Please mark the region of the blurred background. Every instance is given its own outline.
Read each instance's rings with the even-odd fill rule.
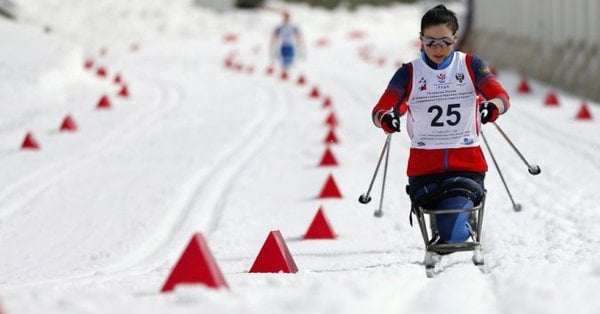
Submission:
[[[515,70],[522,75],[532,77],[564,89],[575,94],[598,101],[600,100],[600,85],[595,83],[600,80],[600,62],[598,55],[600,36],[598,17],[600,13],[600,3],[596,0],[531,0],[527,1],[513,0],[498,1],[490,0],[437,1],[427,0],[420,1],[416,0],[283,0],[290,3],[304,3],[312,6],[330,9],[343,8],[354,9],[360,6],[383,6],[401,3],[412,3],[421,2],[424,8],[428,8],[437,3],[452,3],[462,7],[462,29],[463,39],[461,49],[478,54],[496,67]],[[230,10],[235,8],[252,9],[268,8],[272,1],[264,0],[188,0],[197,6],[220,10]],[[18,18],[19,4],[28,1],[0,0],[0,16],[11,19]]]
[[[464,6],[462,28],[463,41],[461,49],[481,56],[496,67],[515,70],[524,77],[532,77],[564,89],[582,97],[600,101],[600,95],[600,68],[600,61],[598,55],[600,36],[598,17],[600,13],[600,3],[596,0],[531,0],[527,1],[513,0],[499,1],[487,0],[439,1],[426,0],[422,1],[416,0],[286,0],[286,2],[301,3],[332,9],[342,7],[353,9],[361,5],[382,6],[398,3],[411,3],[422,2],[424,8],[429,8],[438,3],[452,3]],[[270,1],[260,0],[194,0],[196,4],[221,9],[237,7],[250,9],[264,7]]]

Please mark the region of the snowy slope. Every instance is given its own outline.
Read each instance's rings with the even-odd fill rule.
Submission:
[[[300,313],[436,313],[440,312],[495,313],[595,313],[600,309],[595,290],[600,280],[599,235],[600,132],[598,104],[592,104],[593,122],[574,120],[582,99],[559,92],[561,106],[547,109],[541,102],[549,87],[533,82],[533,95],[517,94],[518,77],[502,70],[498,77],[511,93],[513,108],[498,121],[527,158],[543,167],[541,176],[531,177],[523,164],[491,125],[484,129],[516,201],[525,209],[516,214],[493,167],[486,182],[488,193],[483,237],[487,262],[485,275],[472,265],[468,253],[445,256],[438,278],[426,279],[421,263],[424,252],[418,228],[408,226],[409,201],[404,192],[408,140],[405,132],[394,136],[382,219],[372,217],[379,198],[379,180],[367,207],[355,201],[365,191],[385,138],[370,122],[370,111],[398,64],[417,56],[416,37],[422,7],[365,8],[356,12],[328,11],[293,5],[293,19],[299,23],[307,42],[307,55],[291,72],[288,82],[264,73],[269,64],[268,35],[280,18],[274,11],[217,13],[190,6],[188,1],[22,1],[18,1],[19,25],[0,21],[0,32],[7,43],[0,51],[0,74],[3,79],[0,96],[0,306],[7,313]],[[194,232],[203,233],[231,289],[213,290],[200,286],[184,286],[169,294],[158,293],[189,239]],[[281,230],[300,270],[297,274],[251,274],[247,273],[270,230]],[[341,143],[330,146],[341,166],[323,169],[316,166],[325,149],[325,119],[331,111],[307,96],[314,85],[331,98],[340,125],[335,129]],[[322,205],[338,236],[336,240],[300,241],[318,207]],[[320,201],[316,198],[328,174],[333,173],[344,198]],[[18,149],[26,132],[32,130],[42,147],[38,152]],[[76,133],[57,132],[64,115],[71,114],[80,126]],[[110,77],[102,79],[82,66],[87,58],[107,68]],[[132,93],[128,99],[116,96],[119,86],[110,81],[119,72]],[[97,110],[96,103],[104,93],[113,101],[111,110]],[[244,67],[242,73],[222,66],[227,56]],[[304,74],[309,84],[300,87],[293,81]],[[230,43],[223,39],[234,33],[238,39]]]

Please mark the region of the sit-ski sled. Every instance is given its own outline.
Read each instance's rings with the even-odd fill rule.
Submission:
[[[484,260],[481,242],[482,228],[483,222],[486,192],[483,190],[480,196],[464,187],[453,188],[446,190],[436,191],[413,202],[410,219],[412,224],[412,214],[415,214],[418,222],[425,246],[425,255],[423,263],[426,271],[426,275],[431,278],[436,274],[434,270],[436,265],[441,259],[445,255],[458,252],[473,251],[472,261],[476,266],[480,266],[484,265]],[[469,213],[468,221],[470,226],[469,233],[469,238],[463,242],[453,243],[448,243],[441,241],[436,223],[436,215],[458,214],[461,213]],[[458,195],[474,201],[476,205],[470,208],[450,209],[434,209],[430,208],[435,202],[447,197],[457,196]],[[426,215],[429,217],[427,224]]]

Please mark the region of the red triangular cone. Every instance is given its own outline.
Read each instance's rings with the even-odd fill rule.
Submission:
[[[122,79],[120,74],[116,74],[113,81],[115,84],[119,84],[122,83]]]
[[[300,75],[297,80],[297,84],[300,85],[305,85],[306,81],[305,77],[302,75]]]
[[[105,95],[103,95],[100,99],[97,105],[97,109],[109,109],[111,106],[110,102],[107,96]]]
[[[318,87],[314,86],[316,87],[313,87],[309,95],[312,98],[318,98],[320,97],[320,93]]]
[[[118,94],[118,96],[122,97],[123,98],[127,98],[129,97],[129,93],[127,85],[122,85],[122,86]]]
[[[274,69],[273,66],[269,66],[266,71],[266,74],[270,76],[271,75],[274,73]]]
[[[294,273],[298,271],[298,269],[292,256],[279,230],[270,232],[258,255],[249,272],[252,273],[274,273],[279,272],[290,273]]]
[[[26,135],[24,140],[21,146],[21,149],[31,149],[36,150],[40,149],[40,147],[38,143],[33,136],[34,135],[30,132],[29,131]]]
[[[353,31],[349,32],[349,38],[352,39],[361,39],[365,37],[365,32],[360,30],[351,30]]]
[[[547,93],[544,103],[547,106],[558,106],[559,104],[557,96],[555,92],[551,91]]]
[[[332,128],[336,127],[338,124],[337,118],[336,117],[334,113],[335,112],[331,112],[325,121],[325,124],[331,127]]]
[[[160,292],[165,292],[172,291],[177,284],[203,284],[211,288],[229,287],[226,282],[204,239],[200,233],[195,233],[168,278]]]
[[[592,120],[592,116],[590,112],[586,103],[584,102],[581,106],[576,116],[576,120]]]
[[[335,134],[333,129],[330,129],[330,130],[327,136],[324,141],[327,144],[336,144],[339,142]]]
[[[94,62],[92,59],[87,59],[84,64],[84,68],[88,70],[92,68],[93,68]]]
[[[315,45],[318,47],[324,47],[328,45],[329,44],[329,40],[326,38],[320,38],[316,40]]]
[[[518,92],[521,93],[530,93],[531,91],[531,89],[526,78],[523,78],[520,83],[518,87]]]
[[[71,116],[72,115],[67,115],[64,119],[59,129],[61,131],[75,131],[77,130],[77,126],[74,120]]]
[[[235,42],[238,40],[238,35],[235,33],[226,33],[228,34],[224,34],[223,38],[224,42],[230,43]]]
[[[323,155],[319,164],[320,167],[327,166],[337,166],[338,164],[337,160],[336,159],[330,149],[327,147]]]
[[[323,198],[342,198],[342,196],[332,175],[330,174],[328,177],[326,182],[322,188],[322,189],[318,197],[318,198],[322,199]]]
[[[283,70],[280,75],[280,79],[283,80],[287,80],[288,78],[288,72],[284,70]]]
[[[99,67],[96,72],[97,76],[102,77],[106,77],[107,73],[106,69],[103,67]]]
[[[322,207],[320,207],[307,231],[302,239],[335,239],[336,237],[335,233],[328,220],[325,215],[324,211]]]
[[[326,97],[323,102],[322,106],[323,108],[327,108],[331,107],[332,103],[331,99],[328,97]]]

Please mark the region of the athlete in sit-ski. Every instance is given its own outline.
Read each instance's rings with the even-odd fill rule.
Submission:
[[[298,52],[302,53],[304,46],[302,36],[297,26],[290,23],[290,15],[287,11],[283,13],[283,23],[276,28],[272,36],[270,45],[273,57],[280,59],[283,69],[288,69],[293,63],[295,56]]]
[[[441,4],[426,12],[422,19],[420,37],[422,48],[421,56],[409,63],[404,64],[393,76],[387,88],[372,111],[373,123],[387,134],[400,131],[400,117],[406,113],[407,131],[411,141],[411,145],[407,168],[409,180],[407,191],[413,201],[424,193],[439,186],[450,178],[468,178],[475,182],[482,193],[485,174],[488,168],[480,146],[479,137],[481,124],[494,121],[509,108],[509,97],[485,63],[477,57],[454,50],[457,37],[458,24],[455,14]],[[439,234],[434,234],[438,243],[455,243],[467,240],[471,230],[468,213],[436,215],[436,223]],[[458,198],[449,198],[437,204],[437,208],[457,209],[474,207],[474,203]],[[479,102],[480,96],[486,101]]]

